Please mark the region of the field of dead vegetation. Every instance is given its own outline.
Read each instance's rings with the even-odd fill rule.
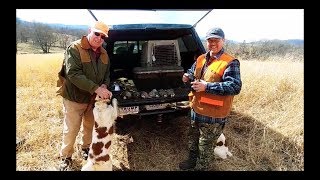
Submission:
[[[304,171],[304,66],[303,61],[294,62],[278,57],[270,57],[268,61],[250,60],[241,60],[241,74],[243,85],[241,93],[235,97],[233,109],[224,133],[229,143],[229,148],[233,156],[224,160],[216,158],[211,164],[211,170],[220,171]],[[61,143],[63,122],[62,101],[61,96],[55,96],[57,75],[64,55],[60,52],[47,54],[31,54],[17,53],[16,59],[16,140],[24,140],[16,151],[16,171],[33,171],[56,170],[58,163],[58,154]],[[114,166],[122,170],[139,171],[179,171],[178,163],[187,157],[187,145],[188,117],[182,113],[165,116],[163,123],[157,123],[156,118],[152,116],[148,117],[124,119],[117,122],[112,151],[113,162]],[[74,156],[73,170],[79,171],[83,162],[80,156],[79,147],[80,139],[77,139]]]

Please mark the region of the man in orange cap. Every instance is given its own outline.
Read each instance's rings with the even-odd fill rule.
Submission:
[[[109,27],[104,23],[100,21],[96,21],[89,29],[89,33],[78,40],[71,43],[67,48],[65,52],[63,65],[59,75],[61,88],[58,92],[63,98],[64,122],[62,144],[60,152],[60,156],[61,162],[59,168],[61,170],[66,170],[71,165],[72,161],[71,157],[74,151],[74,143],[82,125],[83,134],[82,139],[82,148],[83,158],[86,159],[88,155],[88,151],[92,140],[92,133],[94,124],[93,109],[94,100],[97,95],[104,99],[111,99],[112,95],[111,91],[108,90],[108,86],[110,81],[109,74],[110,64],[107,52],[102,46],[104,39],[108,37]]]

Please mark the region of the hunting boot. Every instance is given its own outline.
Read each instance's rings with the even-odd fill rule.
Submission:
[[[197,160],[197,159],[199,155],[198,151],[189,151],[189,156],[187,160],[183,161],[179,164],[179,168],[182,170],[188,170],[192,169],[196,166]]]

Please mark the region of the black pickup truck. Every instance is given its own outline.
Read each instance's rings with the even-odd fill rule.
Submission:
[[[192,25],[182,24],[124,24],[111,26],[108,37],[105,41],[104,47],[107,51],[111,62],[111,69],[110,76],[111,82],[110,87],[114,96],[118,100],[119,116],[136,115],[164,114],[188,109],[188,94],[190,90],[190,86],[183,83],[182,78],[183,73],[194,63],[196,57],[205,52],[203,45],[195,29]]]

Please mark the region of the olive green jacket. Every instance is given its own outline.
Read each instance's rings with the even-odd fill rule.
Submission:
[[[100,47],[101,54],[97,62],[94,59],[94,53],[90,46],[90,45],[86,36],[83,36],[82,39],[78,40],[74,42],[66,49],[64,57],[64,63],[63,67],[65,79],[61,93],[62,97],[74,102],[81,103],[90,103],[95,95],[95,91],[100,85],[104,84],[108,86],[110,81],[109,74],[110,76],[110,63],[108,55],[104,48]]]

